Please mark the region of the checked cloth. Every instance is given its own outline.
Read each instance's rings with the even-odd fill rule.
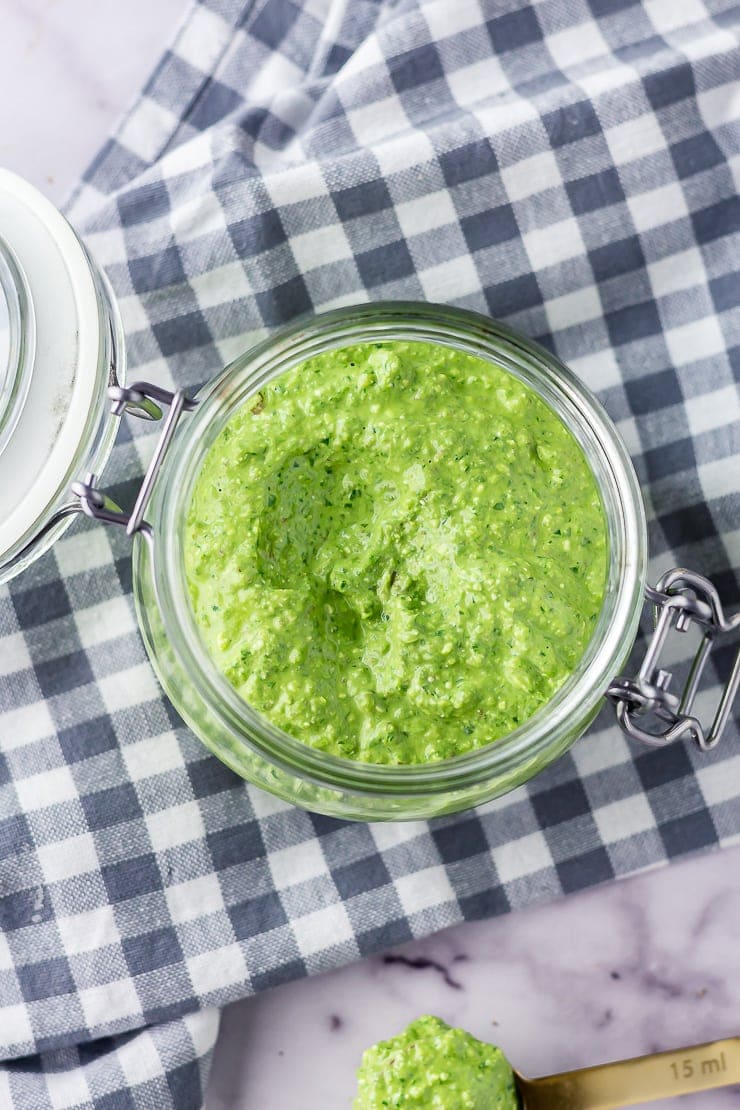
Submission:
[[[195,388],[269,330],[298,314],[377,297],[447,301],[488,313],[552,347],[600,396],[632,452],[647,502],[653,576],[678,563],[712,576],[729,604],[737,601],[740,416],[734,375],[740,366],[738,208],[732,165],[738,147],[738,11],[720,0],[348,0],[204,0],[194,5],[135,106],[95,160],[68,211],[110,279],[123,311],[131,376]],[[467,919],[498,914],[740,838],[740,752],[736,722],[718,750],[705,756],[681,742],[660,751],[629,746],[607,710],[570,753],[529,785],[480,809],[427,824],[353,825],[305,813],[247,786],[207,754],[162,697],[144,652],[132,609],[130,547],[122,531],[80,522],[39,562],[0,594],[0,1107],[193,1108],[201,1105],[221,1005]],[[129,505],[158,430],[129,420],[124,425],[103,481],[117,502]],[[729,653],[716,653],[699,709],[706,712],[728,670]]]

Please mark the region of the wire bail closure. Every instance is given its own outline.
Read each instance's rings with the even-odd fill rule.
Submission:
[[[182,413],[195,409],[197,401],[187,396],[183,390],[173,393],[151,383],[136,382],[129,386],[111,385],[108,390],[112,414],[118,417],[128,413],[141,419],[156,421],[163,418],[163,405],[169,408],[157,445],[130,513],[126,513],[98,488],[96,474],[86,474],[84,481],[75,481],[70,488],[78,501],[79,509],[91,518],[125,527],[127,535],[141,534],[149,544],[153,543],[152,526],[143,518],[158,475]]]
[[[740,612],[731,617],[726,616],[715,587],[706,577],[687,569],[675,568],[665,573],[655,587],[646,586],[645,594],[654,607],[654,631],[636,678],[619,677],[610,684],[606,695],[615,706],[618,723],[626,735],[655,747],[690,735],[704,752],[718,745],[729,718],[734,698],[740,686],[740,645],[714,717],[708,732],[692,712],[701,677],[715,641],[740,629]],[[703,629],[702,639],[680,696],[670,692],[672,673],[659,667],[659,658],[670,631],[686,632],[693,622]],[[664,724],[654,731],[644,727],[639,720],[650,717]]]

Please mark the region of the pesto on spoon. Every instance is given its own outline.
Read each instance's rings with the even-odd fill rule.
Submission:
[[[392,1107],[401,1110],[515,1110],[519,1107],[513,1071],[500,1048],[478,1040],[461,1029],[451,1027],[436,1016],[422,1016],[395,1037],[378,1043],[365,1051],[358,1074],[358,1091],[352,1110],[385,1110]]]

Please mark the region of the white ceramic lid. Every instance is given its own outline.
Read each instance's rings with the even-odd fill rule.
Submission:
[[[56,508],[75,476],[80,447],[95,399],[102,326],[94,280],[86,252],[65,219],[39,191],[14,174],[0,168],[0,559],[32,539]]]

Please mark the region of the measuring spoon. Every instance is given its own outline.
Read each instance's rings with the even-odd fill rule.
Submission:
[[[648,1055],[533,1079],[526,1078],[515,1071],[515,1080],[522,1110],[610,1110],[652,1100],[658,1100],[740,1083],[740,1036],[685,1048]]]

